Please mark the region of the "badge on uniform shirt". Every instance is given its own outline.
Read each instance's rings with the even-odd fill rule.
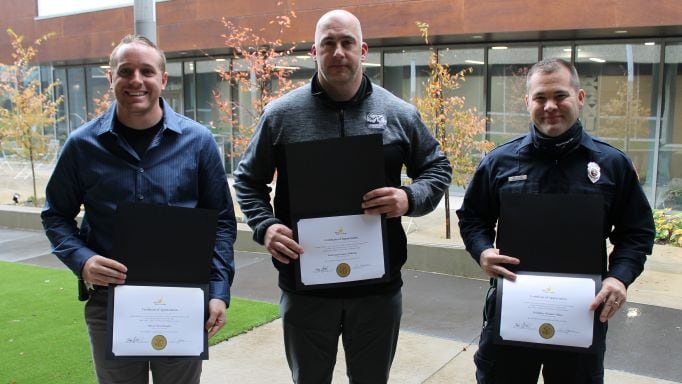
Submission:
[[[599,165],[597,163],[593,162],[589,162],[587,165],[587,174],[589,179],[592,183],[596,183],[600,178],[601,174]]]
[[[527,180],[527,175],[518,175],[516,176],[512,176],[508,177],[508,182],[522,181]]]

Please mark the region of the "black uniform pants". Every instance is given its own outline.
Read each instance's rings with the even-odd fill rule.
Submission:
[[[604,364],[606,324],[604,324],[603,336],[599,341],[594,353],[590,352],[572,352],[495,344],[494,337],[497,322],[499,318],[495,312],[495,293],[492,289],[485,306],[487,321],[482,331],[479,343],[479,348],[474,357],[477,384],[536,384],[541,368],[545,384],[603,384],[604,378]]]

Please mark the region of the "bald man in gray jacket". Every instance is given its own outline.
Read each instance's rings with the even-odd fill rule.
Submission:
[[[318,21],[312,53],[319,68],[309,84],[301,87],[272,102],[266,107],[253,137],[235,173],[235,188],[240,206],[254,232],[254,241],[264,245],[273,257],[273,263],[279,272],[279,285],[282,290],[280,309],[283,321],[285,348],[294,383],[331,383],[339,336],[343,337],[350,383],[386,383],[396,347],[402,311],[401,268],[407,257],[406,236],[401,224],[401,215],[420,216],[433,211],[448,188],[451,178],[451,168],[438,143],[423,124],[415,107],[371,82],[361,71],[367,52],[367,44],[363,42],[360,23],[354,15],[339,10],[328,12]],[[305,251],[293,238],[289,204],[289,192],[285,172],[278,172],[274,210],[270,201],[271,184],[275,172],[285,167],[283,149],[284,145],[300,142],[371,134],[382,134],[386,187],[375,189],[364,195],[361,207],[367,215],[386,215],[389,266],[387,280],[376,283],[302,291],[297,290],[293,262]],[[412,182],[409,186],[401,186],[401,172],[404,165]]]

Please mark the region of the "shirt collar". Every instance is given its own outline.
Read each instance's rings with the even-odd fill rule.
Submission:
[[[372,94],[373,90],[372,83],[365,73],[363,73],[362,82],[357,92],[350,100],[343,102],[337,102],[332,100],[327,94],[320,84],[317,71],[311,80],[311,91],[312,95],[319,98],[328,104],[340,107],[359,104]]]
[[[159,101],[163,110],[163,126],[162,130],[169,129],[179,134],[183,133],[180,126],[179,121],[174,112],[167,102],[163,98],[159,98]],[[103,124],[99,124],[96,129],[96,133],[98,136],[106,133],[113,133],[115,124],[115,114],[117,102],[115,100],[100,118]]]
[[[602,152],[596,145],[593,138],[590,135],[583,131],[583,133],[581,136],[579,145],[584,147],[591,151],[596,152]],[[523,138],[520,144],[520,149],[529,146],[533,145],[531,134],[526,134]]]

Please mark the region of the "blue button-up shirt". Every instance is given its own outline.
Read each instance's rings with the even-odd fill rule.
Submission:
[[[222,299],[229,305],[230,287],[234,274],[233,244],[236,237],[236,221],[226,176],[215,140],[207,128],[188,118],[176,113],[161,99],[164,115],[163,126],[153,139],[144,155],[140,157],[124,139],[114,131],[115,102],[106,113],[75,130],[66,141],[46,189],[46,203],[41,215],[44,228],[53,248],[53,253],[79,277],[86,260],[95,255],[111,257],[115,210],[119,203],[132,201],[183,207],[215,209],[219,214],[209,290],[209,297]],[[82,206],[86,209],[79,229],[75,219]]]

